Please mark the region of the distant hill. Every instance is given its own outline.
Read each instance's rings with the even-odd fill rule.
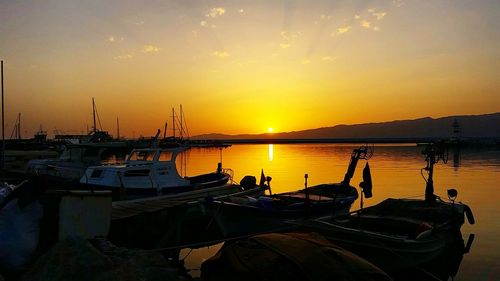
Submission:
[[[411,120],[399,120],[387,122],[358,124],[352,125],[338,125],[331,127],[326,127],[297,131],[268,134],[248,134],[230,135],[214,133],[215,134],[205,134],[192,137],[192,139],[226,140],[247,139],[332,139],[365,138],[454,138],[453,125],[456,120],[460,128],[460,136],[464,138],[500,138],[500,112],[497,113],[478,115],[466,115],[452,116],[434,119],[429,117]]]

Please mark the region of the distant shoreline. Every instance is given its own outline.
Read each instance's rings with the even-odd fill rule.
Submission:
[[[295,139],[267,138],[265,139],[228,139],[206,140],[209,141],[215,141],[228,144],[289,144],[312,143],[334,143],[343,144],[352,143],[356,144],[363,143],[391,144],[395,144],[399,143],[404,144],[412,144],[442,142],[444,142],[450,145],[497,145],[500,143],[500,139],[492,138],[469,138],[458,141],[452,141],[448,139],[438,138],[331,138],[309,139]]]

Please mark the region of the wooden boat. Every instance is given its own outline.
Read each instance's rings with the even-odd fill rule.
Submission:
[[[313,233],[271,233],[254,236],[231,243],[227,243],[212,257],[203,262],[201,266],[201,279],[206,280],[311,280],[342,280],[385,281],[392,280],[386,273],[367,261],[333,244],[320,235]]]
[[[224,236],[228,238],[243,235],[247,235],[259,233],[281,231],[291,227],[286,221],[321,215],[337,213],[347,214],[352,204],[358,196],[340,196],[333,198],[323,196],[311,195],[307,200],[298,193],[294,196],[289,193],[287,194],[264,195],[256,197],[247,196],[243,197],[239,196],[230,196],[224,200],[210,202],[209,205],[214,214],[215,219]]]
[[[154,148],[134,149],[127,158],[123,164],[114,165],[89,166],[80,180],[80,183],[98,189],[112,189],[116,194],[125,193],[128,198],[134,197],[151,196],[189,192],[198,192],[202,193],[209,189],[213,191],[218,190],[224,191],[226,183],[233,178],[231,169],[223,169],[220,162],[216,171],[192,177],[181,177],[178,172],[176,166],[176,159],[177,155],[188,148],[183,147],[176,147],[172,148]]]
[[[433,165],[441,159],[446,159],[435,148],[430,148],[424,151],[427,163],[425,170],[429,172],[426,189],[426,200],[408,199],[388,199],[376,205],[356,211],[346,216],[327,216],[316,219],[290,222],[305,231],[314,231],[322,234],[333,242],[357,254],[385,270],[392,270],[417,266],[430,261],[443,253],[454,240],[461,239],[460,228],[464,222],[464,216],[468,218],[469,223],[473,224],[474,220],[471,210],[466,204],[454,202],[458,193],[454,188],[447,191],[450,202],[445,202],[433,194],[432,177]]]
[[[370,158],[372,151],[366,146],[353,150],[350,163],[344,179],[341,183],[325,184],[307,187],[307,173],[305,177],[305,188],[297,191],[256,197],[240,197],[232,196],[222,201],[211,202],[210,206],[218,223],[222,233],[227,237],[253,234],[263,232],[279,231],[291,227],[286,221],[306,218],[314,216],[321,216],[335,214],[348,214],[352,204],[358,197],[358,191],[349,184],[355,170],[358,160]],[[368,173],[366,177],[366,182],[371,182],[368,165]],[[263,185],[266,179],[262,172],[261,177],[261,185]],[[371,189],[371,185],[366,187],[367,192]],[[270,186],[269,178],[266,185]]]

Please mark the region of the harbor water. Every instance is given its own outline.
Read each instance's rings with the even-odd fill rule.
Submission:
[[[466,222],[462,228],[462,234],[465,240],[471,233],[476,235],[470,252],[464,255],[454,280],[500,280],[500,198],[498,191],[500,179],[500,150],[496,148],[465,148],[449,149],[446,164],[441,161],[435,166],[434,182],[435,194],[448,201],[446,190],[453,187],[458,190],[458,200],[471,206],[477,223],[471,226]],[[222,160],[223,167],[233,169],[236,182],[246,175],[254,175],[259,182],[262,169],[266,176],[272,176],[271,186],[274,193],[297,190],[303,188],[305,184],[304,174],[308,174],[308,186],[324,183],[340,182],[343,178],[349,162],[352,149],[360,146],[356,144],[261,144],[245,145],[241,144],[222,149],[212,148],[194,148],[186,152],[184,156],[178,158],[179,169],[189,176],[216,169],[216,163]],[[374,205],[387,198],[423,198],[425,183],[420,170],[426,165],[425,158],[421,153],[423,147],[412,145],[392,145],[375,145],[373,157],[369,161],[373,182],[373,198],[363,200],[365,206]],[[196,269],[202,261],[215,253],[219,246],[192,251],[188,250],[181,252],[181,257],[186,256],[186,267]],[[361,160],[350,184],[357,187],[362,180],[362,169],[367,161]],[[353,204],[353,209],[359,208],[359,200]]]

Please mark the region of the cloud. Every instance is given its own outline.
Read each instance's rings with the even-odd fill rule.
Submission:
[[[126,54],[124,55],[119,55],[114,57],[115,60],[123,60],[132,59],[133,57],[133,55],[131,54]]]
[[[244,12],[244,9],[239,9],[238,13],[239,12],[241,14],[245,13]]]
[[[396,7],[400,7],[404,4],[403,0],[393,0],[392,2]]]
[[[341,27],[337,28],[337,34],[344,34],[350,31],[353,28],[350,26],[344,26],[346,27]]]
[[[306,64],[310,64],[311,62],[311,60],[309,59],[304,59],[300,62],[305,65]]]
[[[299,38],[302,34],[299,30],[299,32],[291,32],[283,31],[280,33],[282,38],[285,40],[291,40]]]
[[[212,56],[218,57],[222,58],[231,56],[227,53],[228,52],[223,51],[214,51],[212,54]]]
[[[206,27],[208,23],[205,21],[201,21],[200,24],[202,27]]]
[[[124,37],[120,37],[118,38],[113,36],[109,36],[111,37],[108,37],[107,41],[113,43],[121,41],[124,41]]]
[[[379,12],[377,13],[372,13],[373,16],[375,16],[377,20],[380,20],[384,18],[387,13],[385,12]]]
[[[211,8],[208,13],[204,16],[211,18],[216,18],[221,16],[225,14],[226,10],[225,9],[221,7],[216,7],[218,8]]]
[[[374,29],[372,30],[376,31],[380,31],[380,28],[376,26],[372,28]]]
[[[356,15],[355,14],[354,19],[358,20],[362,17],[360,15]]]
[[[148,53],[156,53],[160,51],[160,48],[156,46],[152,45],[144,45],[143,48],[143,52]]]
[[[375,9],[373,8],[371,8],[367,10],[369,13],[374,13],[375,11]]]
[[[281,45],[280,43],[280,47],[284,49],[289,48],[291,45],[287,43],[282,43]]]
[[[321,58],[321,60],[326,61],[331,61],[335,60],[335,58],[330,56],[325,56]]]
[[[333,17],[329,15],[321,14],[320,16],[321,20],[331,20]]]
[[[363,20],[361,24],[362,27],[367,28],[371,28],[371,22],[364,20]]]

